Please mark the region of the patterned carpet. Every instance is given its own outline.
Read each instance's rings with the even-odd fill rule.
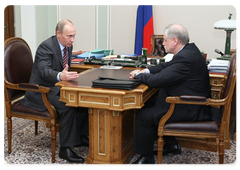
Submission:
[[[39,126],[38,135],[34,134],[35,127],[34,126],[34,121],[21,119],[17,118],[12,118],[13,122],[12,149],[12,153],[8,155],[7,146],[7,134],[6,121],[4,124],[4,159],[7,164],[51,164],[51,135],[50,130],[46,127],[44,123],[39,122]],[[218,164],[218,152],[214,152],[199,150],[184,148],[182,148],[182,155],[168,155],[163,157],[163,164]],[[224,164],[233,164],[236,160],[236,142],[231,140],[231,148],[225,151]],[[68,162],[59,158],[58,154],[59,152],[59,137],[57,132],[56,153],[56,164],[68,164]],[[79,155],[85,158],[87,157],[89,152],[87,147],[81,147],[73,149]],[[129,163],[131,163],[138,158],[139,155],[135,155]],[[157,158],[155,155],[155,161],[157,164]],[[155,150],[157,146],[155,143]],[[232,139],[233,134],[230,138]]]

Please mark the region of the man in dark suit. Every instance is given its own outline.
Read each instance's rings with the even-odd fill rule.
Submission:
[[[209,75],[205,61],[201,53],[194,43],[189,43],[189,36],[186,28],[177,24],[171,24],[164,29],[164,40],[163,45],[165,46],[166,52],[175,54],[170,62],[163,63],[143,70],[135,70],[130,73],[130,78],[140,79],[142,83],[146,84],[150,87],[155,87],[160,89],[156,100],[156,104],[151,107],[145,107],[136,115],[135,126],[135,133],[134,152],[142,155],[133,163],[138,164],[148,164],[154,163],[153,150],[153,146],[154,142],[157,138],[157,130],[159,121],[166,112],[168,111],[170,104],[166,103],[165,99],[169,96],[192,95],[204,96],[210,99],[211,95],[211,90],[209,80]],[[178,121],[190,121],[211,120],[210,107],[208,107],[197,105],[183,105],[177,104],[172,116],[169,120],[169,122]],[[163,156],[170,153],[177,154],[181,153],[181,148],[180,146],[174,137],[165,138],[165,144],[163,150]]]
[[[84,159],[74,153],[75,152],[69,147],[83,144],[85,145],[88,144],[88,138],[86,137],[88,134],[88,114],[86,108],[74,108],[65,106],[65,103],[59,101],[60,97],[60,91],[59,87],[55,86],[55,83],[62,80],[73,80],[78,78],[79,74],[76,72],[72,72],[68,71],[70,67],[73,47],[72,44],[74,41],[76,33],[76,30],[72,22],[68,20],[62,20],[57,24],[56,29],[56,36],[53,36],[42,42],[39,46],[36,52],[35,59],[30,79],[30,83],[34,83],[49,87],[52,90],[48,93],[48,97],[51,103],[55,108],[60,118],[60,127],[59,131],[60,139],[60,146],[59,157],[68,161],[78,163],[83,163]],[[37,110],[42,111],[47,110],[43,102],[42,97],[40,93],[32,92],[27,92],[24,99],[22,100],[22,104]]]

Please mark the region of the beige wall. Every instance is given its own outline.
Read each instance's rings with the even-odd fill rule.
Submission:
[[[62,5],[64,6],[59,6],[59,20],[67,19],[71,20],[74,24],[76,28],[77,33],[75,41],[73,45],[75,51],[76,50],[84,50],[89,51],[92,45],[92,49],[95,49],[96,45],[96,40],[95,42],[96,34],[96,9],[95,11],[96,6],[92,5],[80,5],[70,6]]]
[[[226,33],[222,30],[217,30],[213,28],[213,24],[219,20],[228,18],[229,13],[233,13],[233,19],[236,19],[236,9],[232,6],[217,6],[213,5],[205,6],[175,6],[153,5],[154,29],[154,34],[162,34],[164,27],[171,23],[180,23],[187,27],[190,35],[190,41],[195,42],[199,49],[208,53],[208,58],[215,58],[220,56],[213,51],[217,48],[224,53]],[[113,5],[108,8],[109,20],[108,47],[109,49],[111,45],[114,50],[115,54],[124,53],[134,53],[135,32],[137,5]],[[77,36],[74,45],[74,50],[80,50],[78,49],[89,50],[91,47],[96,49],[97,39],[97,16],[96,6],[78,6],[59,6],[59,19],[63,19],[67,18],[73,21],[77,30]],[[231,48],[236,48],[236,30],[232,34]]]
[[[111,39],[111,43],[116,54],[123,53],[128,53],[133,54],[134,52],[135,38],[136,16],[137,11],[137,7],[136,5],[128,6],[124,5],[120,6],[116,5],[118,6],[111,6],[111,18],[110,27],[111,33],[110,37]]]
[[[164,27],[172,23],[179,23],[183,25],[188,29],[190,37],[190,41],[196,43],[200,50],[204,51],[208,54],[207,58],[215,58],[220,56],[216,53],[214,51],[216,48],[220,50],[224,53],[225,48],[226,32],[223,30],[218,30],[214,29],[213,24],[218,21],[224,19],[228,18],[229,13],[232,13],[232,19],[236,19],[236,9],[232,6],[192,6],[160,6],[158,5],[153,7],[154,25],[154,30],[155,34],[162,34]],[[232,41],[231,48],[234,49],[236,48],[236,29],[232,34]]]
[[[233,13],[233,19],[236,19],[236,10],[234,6],[218,5],[210,5],[204,6],[194,5],[167,5],[153,5],[154,29],[155,34],[163,34],[164,27],[171,23],[179,23],[185,25],[188,29],[190,36],[190,41],[196,43],[200,50],[204,51],[208,54],[208,58],[217,58],[219,55],[214,52],[216,48],[224,52],[226,35],[225,31],[221,30],[217,30],[213,28],[213,24],[218,21],[223,19],[227,19],[229,13]],[[115,54],[124,53],[134,53],[136,16],[138,5],[112,5],[107,7],[108,20],[107,24],[108,33],[105,41],[108,49],[113,48]],[[74,44],[74,50],[88,50],[97,48],[99,43],[98,26],[101,27],[101,23],[98,23],[97,17],[99,13],[96,5],[73,5],[69,6],[65,5],[59,5],[56,14],[58,20],[67,19],[72,20],[76,27],[77,31],[77,35]],[[21,6],[15,6],[15,35],[22,37],[21,31],[27,30],[25,23],[21,25]],[[29,44],[37,48],[41,40],[47,39],[49,35],[45,33],[43,36],[42,29],[36,29],[36,34],[41,37],[36,40],[37,44]],[[236,49],[236,29],[232,34],[231,48]],[[43,18],[43,16],[36,16],[36,25],[41,25],[39,18]],[[55,30],[51,27],[57,23],[53,22],[48,26],[48,30]],[[32,49],[33,54],[35,53],[34,48]],[[51,15],[55,15],[52,12],[51,10]],[[38,12],[36,15],[40,15]]]

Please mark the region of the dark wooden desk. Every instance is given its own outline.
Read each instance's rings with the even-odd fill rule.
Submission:
[[[155,94],[158,89],[150,88],[143,84],[132,90],[105,89],[101,88],[92,88],[91,85],[92,85],[91,81],[97,79],[99,75],[104,76],[129,79],[130,69],[112,70],[94,68],[94,69],[81,72],[78,80],[74,81],[61,81],[55,85],[60,87],[60,100],[66,103],[67,106],[76,107],[85,107],[89,108],[89,155],[86,160],[86,163],[108,164],[113,163],[118,163],[116,164],[124,163],[132,152],[134,136],[134,122],[136,109],[141,109],[146,101],[153,95]]]
[[[102,66],[98,65],[93,65],[79,64],[71,64],[70,71],[77,71],[78,73],[82,73],[81,72],[95,68],[98,68]]]

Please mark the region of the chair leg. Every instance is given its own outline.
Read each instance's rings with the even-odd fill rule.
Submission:
[[[233,140],[236,142],[236,131],[235,129],[234,136]]]
[[[38,121],[35,121],[35,135],[38,135]]]
[[[56,162],[55,161],[55,157],[56,143],[56,125],[51,125],[51,137],[52,151],[52,163]]]
[[[162,164],[162,160],[163,150],[163,138],[161,135],[158,139],[158,164]]]
[[[8,152],[10,155],[11,151],[12,137],[12,121],[11,116],[9,119],[8,117],[7,124],[8,138]]]
[[[224,140],[219,140],[219,164],[223,164],[224,162]]]

